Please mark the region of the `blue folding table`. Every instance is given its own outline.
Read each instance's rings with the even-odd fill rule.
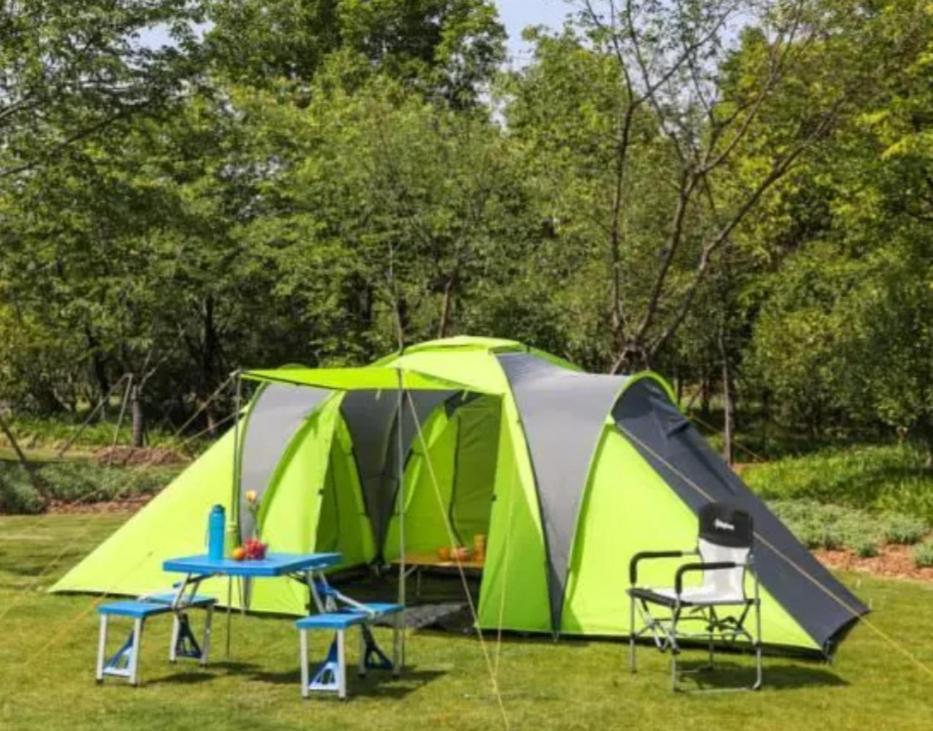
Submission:
[[[208,578],[220,576],[235,577],[242,579],[288,577],[308,586],[309,598],[307,608],[310,614],[313,605],[320,612],[326,612],[325,604],[317,589],[316,578],[324,579],[324,570],[339,564],[343,558],[339,552],[302,554],[284,553],[268,553],[264,559],[238,561],[231,558],[213,559],[205,554],[170,559],[163,561],[163,571],[185,574],[184,580],[178,584],[172,605],[173,611],[185,605],[185,593],[193,600],[201,582]],[[229,656],[229,619],[230,603],[228,595],[228,618],[227,651]],[[180,639],[173,637],[173,647]]]

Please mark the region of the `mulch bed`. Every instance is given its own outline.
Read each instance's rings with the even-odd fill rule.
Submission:
[[[915,567],[911,546],[897,545],[886,545],[880,548],[877,556],[868,558],[860,557],[849,550],[829,550],[821,549],[813,551],[818,560],[830,568],[863,572],[891,578],[933,581],[933,567]]]

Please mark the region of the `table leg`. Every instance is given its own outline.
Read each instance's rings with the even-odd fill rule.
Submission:
[[[231,638],[232,634],[231,630],[232,612],[232,577],[228,577],[227,605],[226,610],[226,657],[225,659],[229,661],[231,652]]]
[[[108,624],[108,615],[101,613],[100,621],[98,652],[96,671],[96,679],[99,683],[103,681],[103,671],[105,659]]]

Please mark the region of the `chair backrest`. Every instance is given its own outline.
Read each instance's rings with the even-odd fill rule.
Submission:
[[[754,533],[752,517],[747,513],[725,503],[709,503],[699,510],[699,530],[698,549],[703,563],[724,562],[733,562],[741,565],[734,569],[719,570],[704,572],[703,579],[703,589],[722,597],[732,599],[745,597],[744,585],[745,567],[752,549]]]

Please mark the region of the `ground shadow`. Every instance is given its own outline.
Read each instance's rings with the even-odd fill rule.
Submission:
[[[182,670],[177,673],[146,681],[146,685],[167,684],[196,684],[213,680],[219,675],[245,674],[253,672],[258,666],[254,663],[231,661],[223,661],[215,662],[211,661],[206,667],[195,670]]]
[[[182,685],[194,685],[210,681],[214,679],[214,675],[208,672],[202,671],[187,671],[152,679],[143,679],[145,685],[175,684]]]
[[[740,665],[731,661],[721,661],[717,658],[714,669],[707,669],[708,660],[686,661],[678,663],[678,668],[686,673],[682,680],[682,687],[687,690],[715,689],[748,686],[754,682],[755,671],[753,665]],[[772,690],[788,690],[812,687],[833,687],[848,686],[847,682],[832,672],[824,668],[785,663],[779,664],[770,664],[765,659],[763,687]]]
[[[431,670],[419,670],[414,667],[406,668],[398,678],[389,671],[369,670],[364,678],[358,675],[355,667],[347,667],[347,689],[348,697],[359,696],[385,697],[400,699],[420,689],[445,673],[441,671]],[[300,670],[294,670],[271,672],[262,671],[251,674],[250,679],[276,684],[300,686]],[[312,665],[311,672],[315,671],[316,666]]]

